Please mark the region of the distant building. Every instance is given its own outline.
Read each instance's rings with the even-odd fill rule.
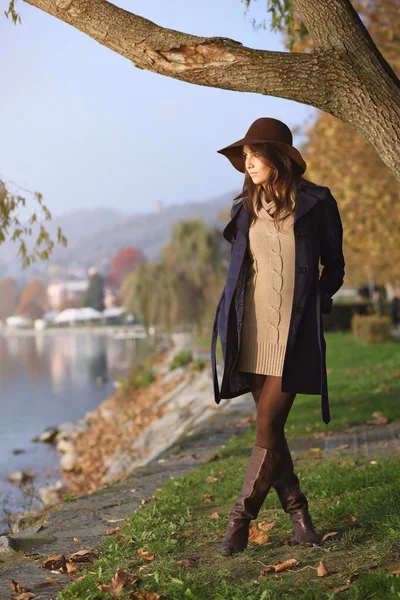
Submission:
[[[48,299],[51,310],[61,310],[68,305],[79,304],[80,299],[82,298],[86,291],[88,286],[88,280],[74,280],[63,282],[50,284],[47,288]]]

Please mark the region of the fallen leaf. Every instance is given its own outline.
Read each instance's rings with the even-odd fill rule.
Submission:
[[[329,572],[324,563],[322,562],[324,561],[320,561],[317,568],[317,573],[319,577],[324,577],[328,575],[329,573]]]
[[[219,452],[211,456],[206,459],[205,459],[204,463],[207,464],[211,462],[213,462],[222,458],[224,456]]]
[[[75,537],[72,539],[76,542],[77,542],[81,541],[76,537]]]
[[[209,476],[207,477],[206,477],[205,481],[208,483],[213,483],[219,480],[215,477],[213,476]]]
[[[220,517],[218,513],[219,512],[214,512],[210,517],[210,519],[219,519]]]
[[[32,592],[25,592],[18,595],[12,597],[13,599],[14,600],[29,600],[38,596]]]
[[[351,584],[352,583],[357,579],[359,574],[357,573],[359,572],[355,572],[351,574],[347,582]]]
[[[249,536],[249,540],[248,538],[249,543],[256,545],[262,545],[266,543],[270,538],[270,536],[269,536],[259,529],[257,525],[254,525],[250,527]]]
[[[157,593],[153,592],[149,592],[145,590],[141,590],[133,596],[134,600],[138,599],[145,600],[158,600],[161,598],[160,597]]]
[[[105,535],[111,535],[120,529],[120,526],[118,526],[116,527],[107,529],[105,533]]]
[[[285,570],[288,568],[293,566],[297,566],[300,562],[296,559],[288,559],[288,560],[281,562],[279,562],[274,565],[266,566],[264,569],[265,572],[280,572]]]
[[[389,572],[389,574],[400,574],[400,568],[398,568],[394,570]]]
[[[321,542],[325,541],[328,538],[338,534],[338,532],[330,532],[326,534],[322,537]]]
[[[342,444],[336,447],[336,449],[346,449],[350,448],[350,444],[346,443],[344,444]]]
[[[346,520],[350,522],[355,522],[357,519],[357,517],[353,515],[347,514],[345,514],[343,515]]]
[[[329,589],[333,589],[334,588],[333,584],[328,581],[322,581],[323,585]]]
[[[26,588],[24,587],[16,581],[12,579],[10,581],[12,590],[14,593],[18,593],[21,594],[31,592],[30,588]]]
[[[57,580],[53,578],[46,578],[46,580],[35,585],[34,588],[34,589],[38,589],[54,585],[59,585],[63,582],[61,580]]]
[[[321,450],[321,448],[319,447],[313,447],[312,446],[311,451],[316,452],[322,451]]]
[[[196,560],[194,559],[187,558],[185,559],[181,559],[174,561],[178,564],[180,564],[186,568],[191,568],[195,566],[196,564]]]
[[[269,531],[274,527],[275,523],[276,522],[270,522],[266,520],[265,520],[258,523],[258,528],[262,531],[267,532],[265,531]]]
[[[94,550],[92,549],[83,549],[74,553],[69,556],[69,561],[72,562],[94,562]]]
[[[76,563],[78,562],[66,562],[65,567],[61,567],[59,570],[60,572],[68,574],[74,573],[76,571],[85,567],[87,565],[86,564],[82,562]]]
[[[132,591],[132,587],[139,583],[141,581],[139,578],[133,577],[126,571],[122,569],[117,569],[115,575],[112,579],[109,584],[98,584],[98,588],[103,592],[108,593],[113,596],[118,597],[123,593],[130,592]],[[136,593],[135,596],[129,596],[132,598],[136,597]]]
[[[143,548],[145,547],[141,548],[137,551],[140,556],[145,559],[150,561],[154,559],[155,555],[154,553],[150,553]]]
[[[332,588],[332,592],[335,593],[344,591],[350,588],[350,584],[344,584],[344,585],[334,588]]]
[[[206,493],[203,497],[203,501],[206,503],[211,503],[213,499],[213,498],[210,494]]]
[[[50,556],[46,559],[44,563],[40,564],[41,568],[50,569],[50,570],[57,569],[61,567],[65,567],[66,561],[66,559],[64,555],[53,555],[55,556]]]

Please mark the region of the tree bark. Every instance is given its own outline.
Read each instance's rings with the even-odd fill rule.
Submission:
[[[108,48],[131,60],[136,67],[195,84],[244,92],[250,92],[284,98],[310,105],[333,115],[364,135],[400,181],[400,81],[379,51],[349,0],[292,0],[295,8],[302,18],[313,39],[315,50],[309,53],[274,52],[251,49],[236,41],[226,38],[205,38],[163,28],[146,19],[116,6],[105,0],[24,0],[29,4],[38,8],[73,26]]]

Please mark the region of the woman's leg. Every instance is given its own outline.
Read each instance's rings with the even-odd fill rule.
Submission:
[[[281,388],[281,377],[268,376],[256,374],[249,374],[251,390],[257,409],[256,444],[262,447],[275,449],[283,454],[285,458],[281,465],[281,471],[278,479],[274,482],[273,486],[278,495],[283,510],[290,515],[297,543],[308,545],[319,543],[319,538],[313,526],[311,518],[308,512],[308,500],[300,488],[299,478],[295,475],[293,462],[287,440],[284,434],[284,427],[296,394],[282,393]]]
[[[250,374],[250,385],[253,397],[255,401],[257,410],[256,439],[256,444],[264,448],[269,448],[278,451],[284,451],[286,448],[286,444],[284,432],[285,425],[296,395],[295,393],[282,392],[281,387],[282,378],[277,376],[254,374]]]

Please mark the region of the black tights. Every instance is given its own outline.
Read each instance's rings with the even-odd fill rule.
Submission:
[[[284,446],[285,435],[284,431],[286,422],[294,400],[296,395],[295,393],[282,392],[281,387],[282,377],[277,376],[249,373],[251,391],[256,405],[257,414],[256,425],[256,444],[264,448],[272,449],[278,451],[282,450]]]

